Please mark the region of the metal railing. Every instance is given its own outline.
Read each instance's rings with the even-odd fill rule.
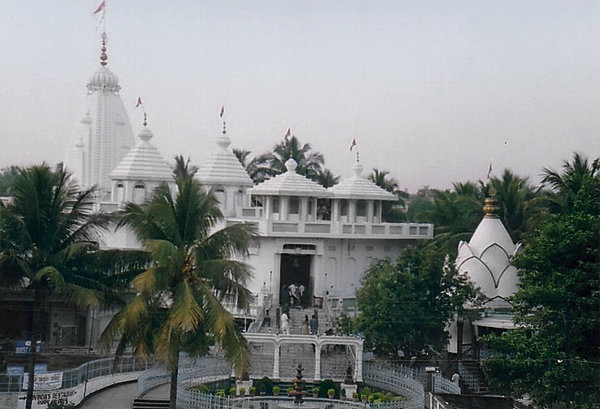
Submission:
[[[400,366],[394,367],[387,365],[382,365],[372,362],[365,362],[363,365],[363,379],[366,384],[374,386],[381,389],[390,391],[406,397],[408,399],[377,404],[373,407],[382,408],[422,409],[424,406],[424,391],[423,384],[414,379],[411,370]]]
[[[151,363],[131,356],[127,356],[119,358],[106,358],[85,363],[75,368],[59,371],[50,371],[53,372],[62,372],[62,380],[61,389],[71,388],[93,378],[110,375],[147,370]],[[22,391],[23,379],[23,375],[14,375],[0,374],[0,393],[17,393]],[[113,372],[113,365],[117,359],[115,370]]]

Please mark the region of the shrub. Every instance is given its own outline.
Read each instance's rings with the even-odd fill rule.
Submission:
[[[330,388],[327,391],[327,395],[332,397],[334,396],[336,391],[334,390],[336,389]]]
[[[235,396],[237,392],[237,388],[234,386],[232,386],[231,388],[230,386],[229,393],[231,396]]]
[[[326,379],[322,381],[320,385],[320,389],[321,397],[327,397],[326,394],[328,394],[329,389],[334,389],[334,393],[335,395],[339,394],[337,392],[339,389],[335,382],[331,379]]]
[[[272,390],[274,395],[277,394],[279,394],[280,390],[280,387],[278,386],[273,386]]]
[[[318,397],[320,391],[319,387],[314,387],[313,386],[312,391],[314,397]]]
[[[240,396],[245,396],[246,390],[244,387],[240,387],[239,392]]]

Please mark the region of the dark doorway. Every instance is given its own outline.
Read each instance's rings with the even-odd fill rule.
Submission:
[[[292,307],[299,306],[306,307],[310,306],[310,301],[312,297],[312,289],[310,283],[310,272],[312,257],[311,255],[303,255],[281,254],[280,285],[280,304]]]

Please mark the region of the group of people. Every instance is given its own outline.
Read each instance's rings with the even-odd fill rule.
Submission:
[[[295,304],[300,305],[302,301],[302,299],[305,289],[304,285],[301,284],[297,286],[297,285],[293,283],[288,286],[289,292],[289,297],[290,303],[291,305]]]
[[[318,327],[318,323],[315,315],[313,315],[309,321],[308,315],[305,315],[304,319],[302,323],[301,332],[304,336],[309,334],[313,335],[317,334]],[[283,334],[290,334],[290,322],[288,314],[284,311],[281,316],[281,330]]]

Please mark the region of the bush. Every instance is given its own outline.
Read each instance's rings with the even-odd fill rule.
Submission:
[[[334,388],[329,388],[327,391],[327,395],[332,397],[334,396],[336,391],[335,390]]]
[[[314,387],[313,386],[312,391],[314,397],[318,397],[320,392],[320,391],[319,387]]]
[[[280,390],[280,387],[278,386],[273,386],[272,390],[274,395],[277,394],[279,394]]]
[[[231,396],[235,396],[237,392],[237,388],[234,386],[232,386],[231,388],[230,386],[229,393]]]
[[[338,387],[335,382],[331,379],[326,379],[321,382],[320,387],[320,391],[321,397],[327,397],[326,394],[328,394],[329,389],[334,389],[334,394],[337,395]]]
[[[239,392],[240,396],[245,396],[246,390],[244,387],[240,387]]]
[[[192,390],[207,394],[210,393],[210,390],[207,385],[203,384],[202,384],[192,388]]]
[[[273,382],[269,377],[265,376],[255,384],[258,392],[268,394],[272,394]]]

